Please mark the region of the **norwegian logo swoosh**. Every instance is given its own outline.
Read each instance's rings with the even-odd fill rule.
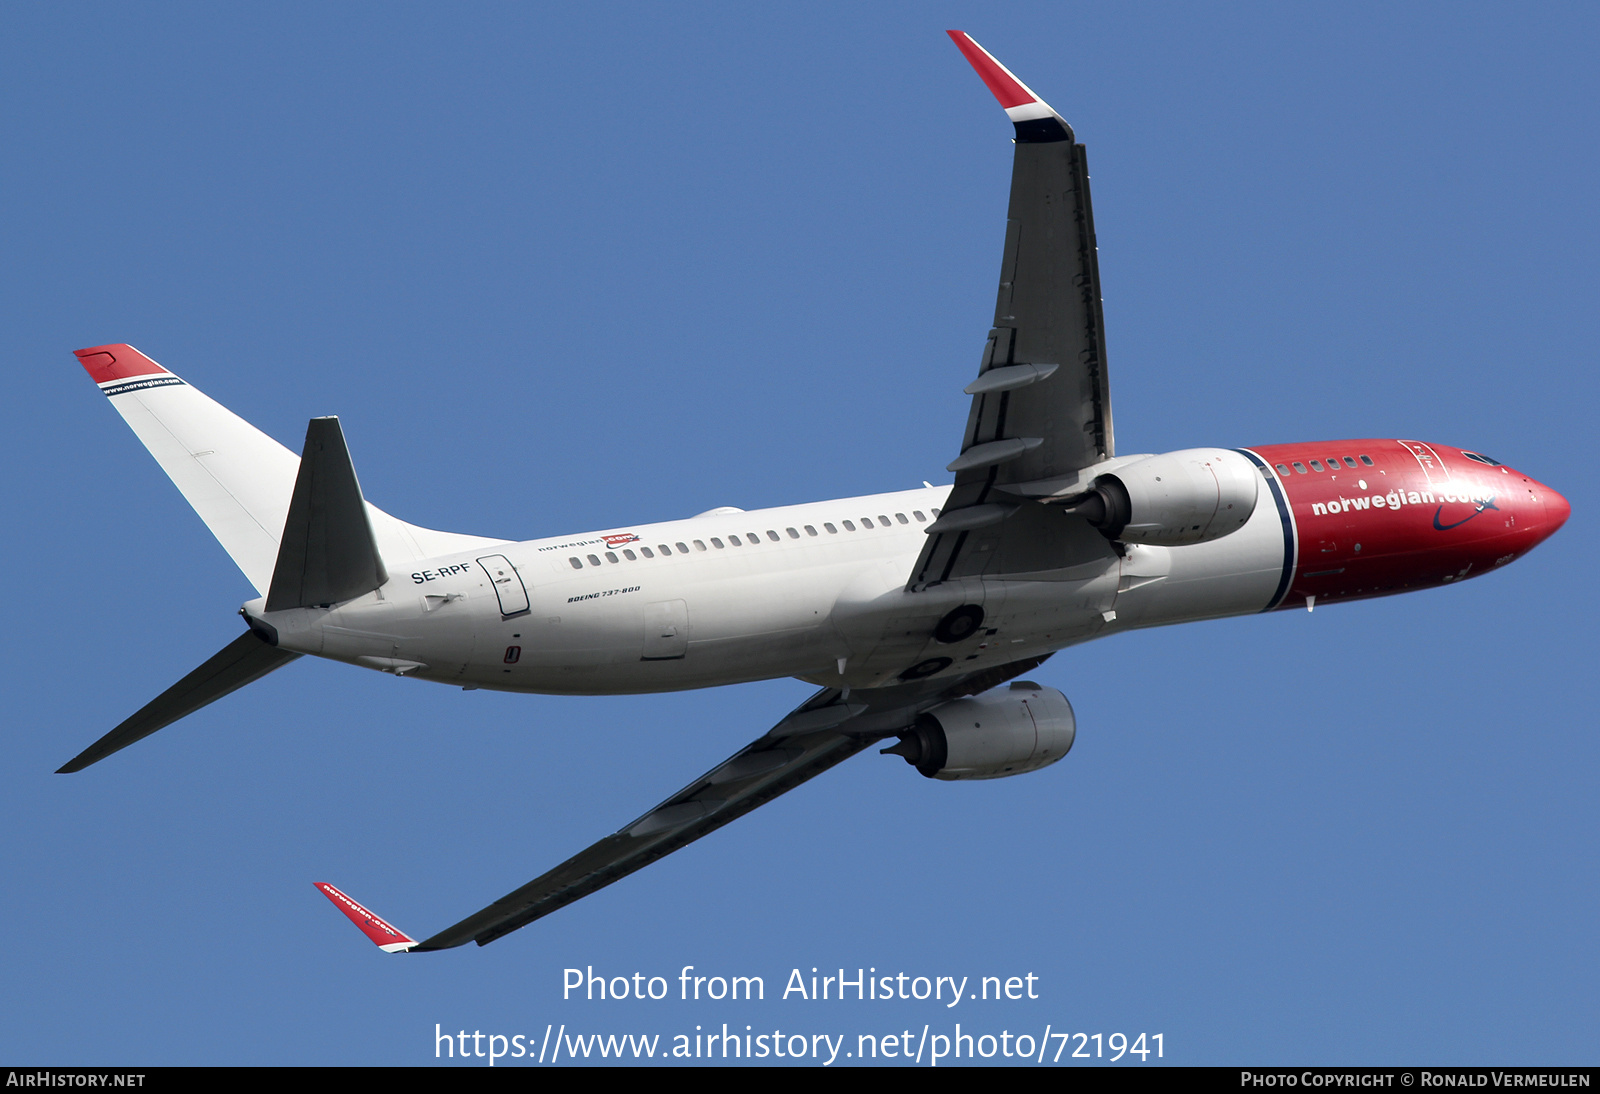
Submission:
[[[1433,525],[1436,530],[1445,531],[1458,527],[1468,522],[1487,509],[1499,510],[1491,499],[1480,502],[1476,505],[1473,513],[1459,521],[1449,524],[1442,524],[1439,517],[1442,512],[1442,504],[1437,508],[1433,520]]]

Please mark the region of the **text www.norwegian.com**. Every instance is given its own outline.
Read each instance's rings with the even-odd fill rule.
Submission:
[[[964,1032],[958,1022],[953,1033],[937,1033],[927,1024],[921,1030],[856,1035],[851,1046],[847,1034],[772,1032],[731,1031],[724,1022],[720,1031],[673,1035],[568,1033],[565,1026],[546,1028],[543,1036],[518,1034],[447,1033],[436,1024],[435,1058],[486,1060],[490,1066],[507,1059],[523,1063],[546,1063],[656,1059],[713,1060],[807,1059],[829,1065],[841,1060],[890,1060],[936,1067],[943,1060],[1012,1060],[1036,1063],[1069,1063],[1075,1060],[1142,1061],[1164,1057],[1163,1034],[1055,1032],[1049,1024],[1040,1036],[1003,1030],[999,1034]]]

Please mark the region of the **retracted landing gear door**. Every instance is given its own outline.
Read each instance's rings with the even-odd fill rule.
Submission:
[[[503,616],[511,616],[526,612],[531,608],[527,592],[517,571],[504,555],[489,555],[477,560],[493,584]]]

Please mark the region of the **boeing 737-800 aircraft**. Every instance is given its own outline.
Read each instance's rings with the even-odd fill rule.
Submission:
[[[718,509],[684,520],[516,543],[415,527],[365,502],[337,418],[312,419],[298,457],[127,344],[77,350],[84,366],[261,595],[240,608],[247,632],[61,769],[74,773],[305,654],[466,688],[570,694],[654,693],[794,675],[820,690],[753,742],[632,822],[490,906],[419,942],[325,883],[318,887],[383,949],[424,951],[492,941],[665,856],[879,742],[928,778],[981,779],[1023,774],[1056,762],[1073,746],[1076,724],[1068,699],[1023,677],[1059,649],[1123,630],[1332,603],[1454,583],[1514,561],[1564,524],[1570,508],[1556,491],[1478,452],[1416,440],[1371,439],[1124,455],[1115,452],[1086,152],[1064,119],[968,36],[949,33],[1015,124],[1014,168],[998,295],[950,485],[759,511]]]

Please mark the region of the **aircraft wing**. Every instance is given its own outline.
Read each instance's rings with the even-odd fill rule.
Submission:
[[[849,692],[824,687],[762,736],[629,824],[480,911],[418,944],[325,882],[317,885],[363,932],[388,951],[422,952],[457,947],[473,941],[483,946],[635,872],[782,795],[881,740],[908,728],[919,714],[941,702],[990,689],[1040,664],[1038,657],[961,677]]]
[[[1070,481],[1077,471],[1115,455],[1106,367],[1100,283],[1085,150],[1057,112],[965,33],[948,32],[1006,111],[1015,126],[1014,164],[995,316],[982,354],[978,378],[964,390],[973,397],[960,455],[947,468],[956,474],[954,487],[909,582],[918,588],[973,571],[967,532],[1008,521],[1025,498],[1053,493],[1049,481]],[[1038,532],[1031,528],[1005,536],[1011,539]],[[1059,534],[1076,539],[1077,525]]]

